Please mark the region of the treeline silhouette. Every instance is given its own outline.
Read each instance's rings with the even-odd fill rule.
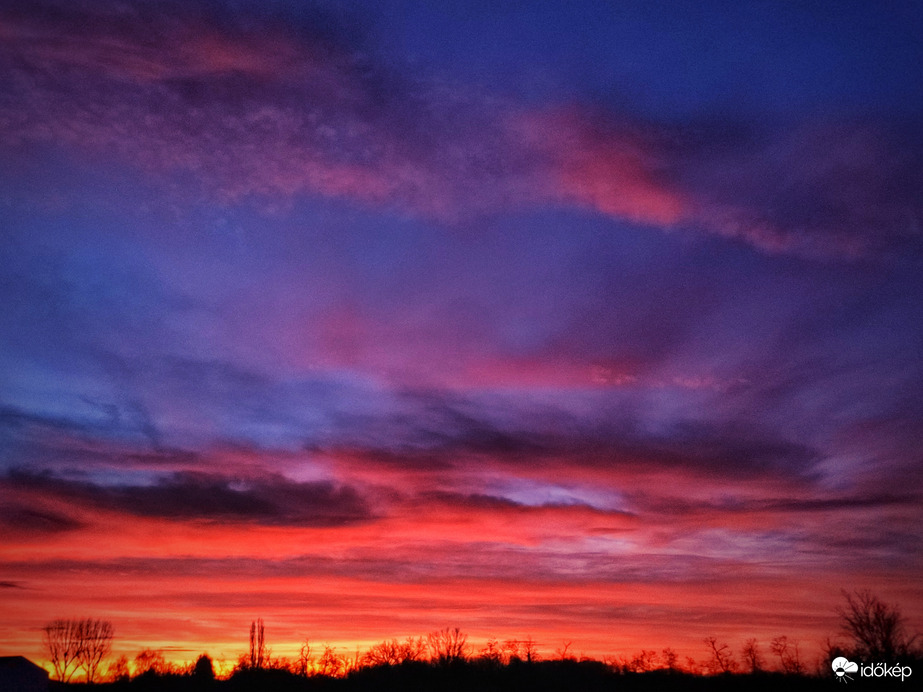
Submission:
[[[641,673],[629,672],[600,660],[554,659],[529,662],[517,659],[502,663],[493,663],[480,658],[470,658],[443,664],[430,661],[412,661],[396,664],[363,665],[338,676],[315,674],[302,676],[288,668],[237,669],[227,678],[219,679],[202,671],[204,666],[198,663],[193,670],[149,671],[132,677],[105,683],[58,683],[62,690],[80,688],[132,692],[337,692],[427,692],[439,690],[454,692],[534,691],[539,692],[634,690],[762,690],[778,690],[782,684],[790,692],[817,689],[819,677],[769,672],[707,676],[695,673],[662,669]]]
[[[792,692],[848,681],[831,669],[831,661],[841,656],[867,662],[900,663],[912,666],[923,677],[917,636],[909,634],[899,608],[883,603],[868,590],[844,594],[846,604],[840,609],[841,637],[825,640],[821,657],[810,664],[804,660],[798,642],[785,636],[775,637],[766,649],[755,639],[748,639],[738,650],[712,636],[702,640],[706,659],[680,658],[673,649],[643,650],[629,657],[578,658],[570,653],[570,642],[564,642],[550,659],[542,656],[534,639],[489,640],[476,651],[461,628],[445,628],[423,636],[385,640],[363,651],[345,655],[329,645],[316,647],[306,640],[295,657],[273,657],[262,618],[251,623],[248,650],[240,655],[229,674],[217,676],[212,658],[203,653],[195,662],[183,666],[167,662],[159,651],[144,650],[130,662],[125,655],[110,664],[106,676],[98,676],[100,657],[110,649],[113,631],[110,623],[96,620],[56,620],[45,628],[45,644],[61,690],[77,687],[132,692],[307,692],[328,690],[366,692],[385,690],[429,691],[558,690],[668,690],[728,689],[767,690],[782,687]],[[72,682],[79,665],[85,669],[84,682]],[[894,681],[862,680],[865,689]]]

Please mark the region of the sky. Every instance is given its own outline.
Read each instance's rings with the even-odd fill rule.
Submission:
[[[573,652],[599,657],[667,647],[701,660],[708,635],[733,645],[785,635],[811,653],[836,633],[843,590],[870,589],[923,629],[923,453],[923,79],[923,4],[916,2],[380,2],[6,0],[0,7],[0,651],[44,661],[40,629],[55,617],[99,617],[113,621],[116,654],[156,648],[178,661],[205,653],[231,661],[246,649],[250,621],[262,617],[273,653],[290,656],[305,638],[349,651],[380,641],[459,625],[473,641],[532,637],[547,657],[569,640]]]

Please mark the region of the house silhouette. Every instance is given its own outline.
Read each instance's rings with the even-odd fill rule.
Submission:
[[[20,656],[0,657],[0,690],[12,692],[47,692],[49,688],[49,675],[47,671],[24,657]]]

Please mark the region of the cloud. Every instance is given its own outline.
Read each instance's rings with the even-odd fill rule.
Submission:
[[[114,560],[64,559],[1,563],[7,569],[30,576],[66,572],[98,574],[117,573],[123,578],[186,579],[218,574],[216,581],[233,583],[245,580],[313,580],[335,578],[397,585],[472,582],[489,589],[491,584],[571,584],[578,588],[588,584],[647,584],[684,582],[690,579],[717,579],[728,562],[707,554],[689,554],[680,565],[670,556],[634,550],[627,541],[577,540],[572,544],[526,546],[486,540],[447,541],[425,539],[411,545],[397,541],[388,546],[364,546],[341,550],[335,557],[319,552],[280,558],[170,556],[137,558],[125,557]],[[206,594],[214,585],[203,583],[200,590]],[[732,560],[744,570],[746,560]],[[427,560],[419,560],[420,553],[430,556]]]
[[[538,499],[530,501],[526,500],[526,492],[517,493],[518,500],[503,494],[501,490],[495,494],[436,491],[423,493],[415,497],[411,502],[422,506],[439,507],[474,514],[482,512],[486,515],[518,514],[527,517],[531,516],[537,521],[542,521],[542,517],[558,517],[558,521],[565,520],[566,515],[579,516],[611,521],[610,529],[623,520],[632,520],[634,513],[599,507],[576,492],[569,495],[562,492],[559,497],[542,497],[540,493],[535,493]],[[528,484],[533,487],[537,484]]]
[[[140,517],[161,518],[178,521],[232,522],[293,526],[341,526],[368,520],[373,516],[365,500],[352,488],[335,486],[327,482],[296,483],[277,476],[252,479],[231,478],[187,472],[175,473],[150,485],[102,485],[13,470],[4,480],[4,485],[17,490],[26,490],[44,498],[53,497],[77,507],[88,507]]]
[[[829,116],[825,119],[809,117],[796,125],[729,125],[722,131],[718,122],[702,133],[689,132],[670,159],[670,180],[696,201],[689,218],[710,232],[740,239],[771,253],[792,253],[817,257],[854,257],[920,250],[923,207],[916,192],[923,183],[923,143],[917,129],[899,119],[892,121]]]
[[[369,116],[391,90],[380,81],[387,78],[358,58],[359,45],[343,45],[337,18],[305,7],[296,26],[286,18],[254,17],[219,10],[203,11],[185,4],[161,3],[139,6],[116,4],[79,5],[48,3],[43,12],[19,7],[0,15],[7,41],[0,57],[8,65],[21,100],[0,104],[0,112],[9,126],[4,142],[46,141],[91,153],[115,152],[157,176],[190,173],[212,193],[218,191],[226,202],[246,196],[303,192],[375,202],[402,198],[402,187],[416,187],[419,174],[400,161],[383,158],[375,136],[385,135]],[[86,27],[75,39],[72,26]]]
[[[299,458],[363,459],[380,468],[400,467],[449,472],[479,464],[512,470],[567,464],[588,472],[607,472],[680,470],[704,479],[785,478],[809,484],[816,480],[824,451],[798,436],[789,437],[753,417],[732,421],[701,419],[694,402],[722,396],[718,393],[680,390],[669,393],[685,403],[666,418],[656,405],[659,397],[637,384],[625,390],[608,388],[572,392],[568,396],[545,399],[528,389],[502,392],[396,389],[327,377],[289,381],[216,363],[151,360],[146,372],[130,377],[121,388],[120,400],[82,400],[57,415],[7,408],[0,416],[7,451],[4,461],[7,468],[55,469],[59,473],[74,469],[194,472],[256,463],[262,467],[261,455],[272,454],[276,464],[291,465]],[[196,426],[190,429],[186,421],[194,412]],[[145,411],[139,428],[138,409]]]
[[[626,503],[634,508],[638,515],[650,517],[657,523],[683,522],[684,530],[694,526],[725,526],[740,529],[775,527],[790,533],[792,527],[815,521],[815,530],[811,535],[810,541],[826,542],[824,525],[834,526],[838,522],[858,526],[864,522],[861,516],[881,515],[898,515],[913,511],[919,502],[919,496],[912,493],[900,495],[885,494],[869,495],[845,494],[809,487],[785,486],[791,497],[781,497],[777,494],[780,487],[768,482],[761,487],[727,486],[721,493],[711,490],[703,494],[690,489],[682,493],[661,492],[651,485],[645,488],[641,485],[625,493]]]
[[[869,508],[912,507],[918,506],[920,500],[918,496],[910,494],[899,495],[895,494],[872,494],[856,496],[803,499],[765,500],[756,504],[752,509],[766,509],[772,511],[779,510],[787,512],[813,512],[846,511]]]
[[[923,211],[915,193],[923,182],[923,145],[914,127],[899,122],[803,120],[796,126],[712,121],[666,125],[578,101],[566,105],[528,106],[458,83],[449,88],[427,82],[382,56],[387,46],[374,46],[343,17],[311,10],[297,22],[271,15],[197,11],[181,6],[78,5],[52,3],[44,14],[20,5],[0,15],[7,43],[0,56],[9,69],[7,98],[0,99],[4,146],[13,150],[27,142],[51,144],[93,159],[103,153],[142,170],[161,190],[186,206],[204,195],[232,206],[249,202],[268,210],[311,196],[333,198],[455,227],[477,225],[483,217],[557,206],[591,210],[617,221],[736,239],[767,253],[849,258],[919,246]],[[69,28],[76,23],[89,28],[76,37]]]
[[[522,135],[522,146],[546,157],[548,186],[545,192],[549,199],[586,206],[608,215],[645,224],[671,227],[686,217],[689,204],[680,190],[671,188],[658,172],[667,163],[658,159],[657,133],[651,127],[646,134],[640,124],[617,120],[602,113],[594,113],[588,108],[574,108],[527,113],[519,116],[513,128]]]
[[[4,506],[0,511],[0,523],[9,534],[18,538],[38,538],[44,536],[74,531],[83,527],[84,523],[62,512],[43,508],[41,504],[11,503]],[[1,481],[1,485],[7,485]]]
[[[358,454],[367,460],[429,466],[435,469],[484,462],[510,469],[566,463],[576,468],[607,470],[631,469],[637,472],[673,469],[706,478],[736,478],[783,477],[810,483],[822,454],[818,449],[759,428],[755,421],[747,425],[696,420],[691,411],[675,420],[664,430],[649,429],[644,408],[634,406],[630,396],[603,391],[576,398],[572,406],[560,401],[555,405],[540,404],[528,397],[473,395],[469,398],[431,394],[401,397],[398,406],[381,408],[374,417],[344,418],[341,432],[317,448],[322,451]]]
[[[161,0],[141,4],[109,2],[61,2],[45,0],[40,3],[11,3],[7,6],[0,29],[5,40],[5,50],[48,72],[79,70],[132,81],[149,82],[241,75],[262,79],[309,74],[316,65],[310,54],[297,45],[299,28],[304,32],[307,22],[298,27],[265,13],[258,28],[243,15],[218,8]],[[334,15],[321,13],[317,8],[304,8],[312,20],[314,47],[319,54],[324,47],[327,61],[335,56],[335,32],[324,34],[320,28],[336,30]],[[82,29],[78,36],[71,32],[76,24]]]

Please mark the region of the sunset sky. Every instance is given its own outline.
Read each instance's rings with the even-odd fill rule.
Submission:
[[[290,656],[305,638],[342,650],[457,624],[475,641],[532,637],[547,657],[569,640],[574,653],[601,656],[668,647],[702,660],[706,635],[733,645],[787,634],[814,656],[823,637],[836,635],[841,591],[868,587],[923,628],[923,108],[923,2],[377,2],[3,0],[0,17],[0,653],[44,661],[40,628],[59,616],[111,619],[117,654],[161,647],[170,659],[190,660],[203,651],[230,661],[245,650],[251,619],[263,618],[273,654]]]

